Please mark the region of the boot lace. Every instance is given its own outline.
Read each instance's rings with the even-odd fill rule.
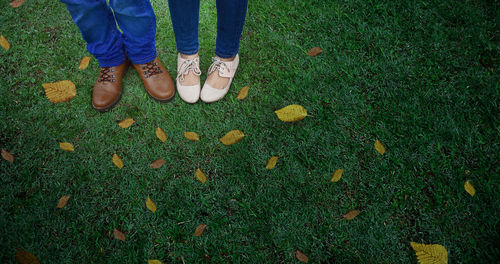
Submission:
[[[142,65],[141,69],[142,69],[146,79],[157,74],[159,74],[163,72],[156,62],[152,62],[154,61],[146,63],[143,67]]]
[[[201,72],[199,66],[199,58],[195,58],[194,60],[186,60],[182,63],[180,67],[180,71],[178,73],[177,77],[180,81],[184,81],[184,78],[187,73],[191,70],[193,73],[194,74],[200,76],[201,74]]]
[[[98,82],[116,82],[115,75],[110,73],[116,71],[110,67],[103,67],[100,69],[100,73],[98,78]]]

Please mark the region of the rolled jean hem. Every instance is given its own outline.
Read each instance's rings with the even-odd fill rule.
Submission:
[[[184,55],[193,55],[198,53],[199,49],[197,49],[193,51],[186,51],[178,50],[178,52]]]
[[[235,57],[238,53],[238,51],[235,53],[230,55],[226,55],[218,52],[216,50],[215,54],[219,57],[225,59],[227,59]]]
[[[151,51],[150,55],[143,57],[145,58],[138,59],[129,57],[133,64],[144,64],[153,61],[157,56],[157,54],[156,49],[155,49]]]
[[[98,60],[100,67],[112,67],[120,65],[124,63],[126,59],[126,57],[124,54],[111,59],[103,59],[95,58]]]

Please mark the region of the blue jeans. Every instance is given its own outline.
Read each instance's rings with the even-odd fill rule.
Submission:
[[[87,49],[98,61],[101,67],[110,67],[119,65],[125,62],[127,56],[135,64],[142,64],[152,61],[156,56],[155,38],[156,30],[156,18],[149,0],[109,0],[109,7],[104,0],[61,0],[66,6],[87,44]],[[116,27],[118,25],[122,32]]]
[[[238,52],[240,39],[246,15],[248,0],[216,0],[217,12],[217,30],[216,47],[215,51],[216,55],[222,58],[233,58]],[[192,55],[197,53],[199,48],[198,35],[200,0],[168,0],[169,6],[176,42],[178,52],[187,55]]]

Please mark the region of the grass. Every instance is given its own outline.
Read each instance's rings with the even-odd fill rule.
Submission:
[[[104,114],[92,110],[89,97],[99,67],[93,58],[87,71],[76,68],[81,57],[88,55],[85,44],[64,5],[54,0],[29,1],[15,10],[4,3],[0,10],[0,34],[6,36],[12,45],[10,51],[0,50],[0,105],[0,147],[15,155],[15,163],[0,162],[0,262],[14,264],[17,247],[35,253],[43,263],[146,263],[148,259],[159,259],[166,263],[296,263],[295,250],[303,251],[312,263],[417,263],[409,242],[444,245],[449,252],[450,263],[492,263],[500,259],[499,241],[500,196],[499,159],[499,22],[497,1],[371,1],[355,0],[333,1],[250,1],[240,49],[241,64],[228,96],[215,104],[187,104],[177,97],[173,103],[160,104],[148,98],[136,73],[126,74],[123,100],[111,111]],[[152,1],[157,17],[157,46],[159,57],[175,77],[176,50],[167,1]],[[216,32],[215,1],[202,1],[200,20],[201,68],[206,72],[214,49]],[[77,86],[77,96],[67,103],[53,104],[45,98],[42,83],[71,79]],[[290,104],[301,104],[312,115],[295,124],[278,121],[273,111]],[[224,146],[217,140],[231,129],[241,129],[247,136],[234,146]],[[385,144],[388,153],[379,156],[372,145],[377,138]],[[243,85],[251,87],[247,99],[238,102],[236,94]],[[269,156],[280,156],[276,168],[267,171],[264,167]],[[203,185],[193,175],[198,166],[207,174],[208,182]],[[478,191],[473,198],[463,190],[465,180],[472,182]],[[345,221],[341,216],[353,208],[362,212],[353,221]],[[119,128],[116,121],[131,117],[137,121],[128,129]],[[75,145],[75,153],[62,152],[57,143],[67,141]],[[184,130],[198,132],[201,141],[191,142],[183,137]],[[120,170],[111,163],[112,153],[122,156],[125,166]],[[144,203],[148,196],[159,206],[155,215],[147,210]],[[344,175],[338,183],[329,182],[333,171],[343,167]],[[155,135],[156,126],[165,129],[168,139],[162,144]],[[72,196],[64,209],[55,209],[61,195]],[[159,170],[150,169],[149,164],[160,157],[167,161]],[[202,237],[192,237],[197,224],[208,224]],[[308,57],[305,52],[318,45],[324,52],[316,57]],[[126,243],[113,238],[112,229],[125,231]]]

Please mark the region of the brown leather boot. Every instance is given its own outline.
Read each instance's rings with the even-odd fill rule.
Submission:
[[[145,64],[133,64],[134,67],[139,74],[140,77],[148,94],[154,99],[161,102],[168,102],[174,98],[175,94],[175,90],[172,78],[157,57],[154,60]]]
[[[92,104],[93,108],[100,112],[104,112],[112,108],[121,99],[122,91],[122,79],[126,72],[130,63],[127,59],[127,61],[120,65],[112,67],[101,67],[99,75],[95,84],[93,88],[92,99]]]

